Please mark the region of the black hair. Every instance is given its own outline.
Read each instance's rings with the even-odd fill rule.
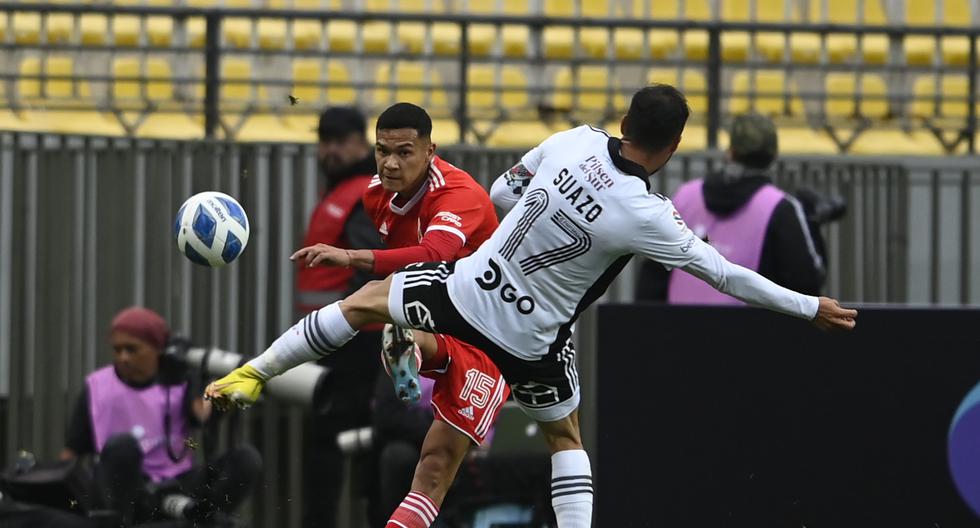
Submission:
[[[775,161],[777,156],[770,152],[766,151],[758,151],[746,153],[739,153],[732,150],[732,160],[739,164],[749,168],[765,170],[770,167]]]
[[[379,116],[377,121],[376,130],[413,129],[417,131],[420,138],[430,138],[432,129],[432,122],[430,117],[424,109],[411,103],[401,102],[393,105],[388,108]]]
[[[364,137],[366,131],[366,119],[362,113],[356,108],[352,107],[331,107],[326,109],[321,113],[317,129],[319,140],[324,141],[346,138],[349,134],[356,133]]]
[[[664,84],[655,84],[641,89],[633,95],[624,126],[624,134],[629,141],[651,152],[658,152],[672,145],[682,133],[690,113],[686,99],[682,93],[672,86]]]

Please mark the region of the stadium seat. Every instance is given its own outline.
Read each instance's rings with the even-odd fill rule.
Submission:
[[[835,24],[854,25],[860,22],[871,25],[887,25],[887,18],[879,0],[863,0],[864,9],[860,17],[858,10],[859,0],[826,0],[822,2],[810,1],[810,20]],[[858,39],[854,35],[842,34],[830,34],[827,38],[827,58],[835,64],[852,60],[857,53]],[[888,55],[888,39],[886,35],[870,34],[863,37],[861,44],[863,61],[880,65],[886,62]],[[826,6],[826,17],[822,10]]]
[[[41,17],[39,13],[23,12],[16,12],[12,14],[13,20],[13,25],[14,39],[15,43],[23,45],[37,45],[40,41]]]
[[[911,108],[911,112],[914,117],[929,118],[943,117],[964,119],[968,114],[969,105],[967,99],[969,92],[968,76],[959,74],[948,74],[939,78],[929,75],[921,75],[913,82],[913,100]],[[937,108],[937,99],[940,103]]]
[[[320,22],[313,20],[293,20],[292,25],[292,43],[294,48],[303,50],[318,47],[322,31]],[[268,6],[273,9],[294,9],[316,11],[327,9],[336,10],[340,8],[341,4],[339,0],[332,0],[328,2],[322,2],[318,0],[268,0]],[[282,26],[267,24],[268,31],[272,31],[269,37],[264,38],[275,39],[275,32],[281,29],[284,33],[283,37],[285,41],[285,33],[288,29],[289,21],[285,21]],[[260,27],[260,45],[265,46],[274,42],[261,43],[266,30]]]
[[[537,119],[527,121],[511,121],[505,122],[495,129],[487,140],[487,146],[502,148],[531,148],[561,129],[550,127]]]
[[[827,132],[823,130],[815,130],[810,128],[794,127],[782,127],[778,127],[778,147],[780,154],[825,154],[830,155],[839,153],[839,149]]]
[[[620,87],[610,69],[604,66],[580,66],[576,74],[570,67],[563,67],[556,74],[554,83],[555,89],[552,101],[552,107],[561,111],[569,111],[576,115],[583,115],[590,118],[599,117],[604,117],[607,113],[624,109],[627,105],[626,97],[619,91]],[[572,94],[575,88],[585,91]],[[611,87],[612,93],[608,93]]]
[[[783,70],[756,70],[752,76],[749,71],[739,71],[734,74],[732,82],[732,94],[729,105],[729,113],[740,113],[752,110],[769,115],[789,115],[800,116],[804,114],[804,108],[793,80],[787,79]],[[787,99],[788,90],[788,108],[786,103]]]
[[[305,129],[292,126],[288,119],[281,115],[275,114],[258,114],[248,116],[236,133],[234,139],[243,142],[272,142],[309,143],[315,139],[315,134],[312,127]]]
[[[25,59],[21,64],[19,69],[21,77],[17,84],[18,98],[28,107],[17,116],[27,129],[45,132],[117,136],[125,134],[123,128],[112,115],[97,111],[88,82],[73,80],[74,62],[69,56],[48,56],[46,62],[34,57]],[[54,77],[63,77],[46,79],[42,81],[36,77],[43,74]]]
[[[247,58],[231,56],[222,58],[221,66],[220,103],[222,112],[232,111],[237,112],[254,103],[256,98],[254,89],[255,85],[252,61]]]
[[[655,68],[648,71],[647,80],[649,84],[657,83],[668,84],[677,88],[686,96],[689,106],[694,114],[707,114],[707,87],[704,75],[699,71],[688,69],[683,69],[683,73],[673,68]]]
[[[311,103],[320,106],[324,104],[353,104],[356,100],[356,94],[354,88],[350,86],[351,80],[350,74],[344,63],[338,60],[310,59],[294,59],[292,69],[294,83],[316,83],[320,85],[306,84],[294,84],[291,94],[303,104]]]
[[[849,153],[881,156],[894,155],[904,156],[911,155],[922,155],[937,156],[944,155],[945,151],[936,138],[926,131],[920,131],[906,132],[901,130],[871,129],[860,134],[851,146]]]
[[[509,117],[526,112],[530,108],[527,87],[527,78],[519,67],[506,65],[498,67],[487,65],[473,65],[468,69],[467,76],[469,87],[467,94],[467,105],[472,117],[477,118],[485,117],[492,119],[498,117],[503,109]]]
[[[827,116],[834,118],[850,118],[860,116],[872,118],[886,118],[889,114],[889,106],[886,98],[888,92],[884,81],[881,76],[874,74],[862,74],[859,86],[856,74],[850,73],[829,73],[825,82],[827,99],[825,109]]]
[[[447,113],[448,107],[446,92],[442,87],[443,83],[441,76],[435,65],[418,62],[399,61],[393,64],[384,64],[378,67],[375,79],[378,87],[373,90],[373,101],[376,106],[386,106],[399,101],[411,102],[430,109],[430,113]],[[393,91],[390,84],[395,84]]]
[[[615,15],[613,11],[614,3],[595,0],[581,0],[577,2],[570,2],[566,0],[544,0],[544,14],[551,17],[572,18],[578,17],[595,18],[608,18]],[[544,38],[545,56],[549,58],[569,58],[575,54],[575,29],[568,27],[547,27],[544,31]],[[607,56],[608,40],[608,30],[601,27],[586,27],[578,30],[578,49],[586,55],[596,58],[603,58]]]
[[[499,43],[499,53],[506,57],[522,58],[527,56],[529,48],[530,32],[527,26],[511,25],[503,25],[499,29],[492,25],[477,24],[470,27],[468,40],[471,52],[476,55],[485,55],[491,53]],[[502,0],[502,14],[497,8],[497,0],[456,0],[454,11],[462,11],[462,2],[466,2],[467,13],[479,15],[496,15],[503,14],[516,16],[529,14],[529,3],[524,0]]]
[[[650,51],[653,58],[670,56],[682,41],[685,56],[691,60],[706,60],[708,50],[708,34],[704,31],[686,31],[679,34],[673,30],[652,30],[649,35]],[[709,0],[684,0],[681,7],[677,0],[652,0],[651,13],[652,18],[667,20],[688,20],[705,21],[714,19]]]
[[[940,3],[929,0],[906,0],[905,23],[911,27],[966,26],[970,24],[970,9],[968,0],[944,0]],[[914,65],[931,65],[937,56],[936,41],[934,37],[923,35],[910,35],[905,39],[905,54],[907,63]],[[967,37],[943,37],[940,41],[939,55],[945,63],[964,65],[968,62],[969,48],[969,41]],[[938,5],[943,9],[942,18],[937,17],[936,9]]]

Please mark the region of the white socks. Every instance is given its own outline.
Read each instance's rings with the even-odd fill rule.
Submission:
[[[569,450],[556,452],[552,457],[552,502],[559,528],[591,528],[593,498],[592,475],[588,454],[583,450]]]
[[[280,374],[303,363],[321,358],[341,347],[359,332],[352,328],[343,315],[338,301],[309,314],[284,333],[263,353],[247,363],[267,379]]]

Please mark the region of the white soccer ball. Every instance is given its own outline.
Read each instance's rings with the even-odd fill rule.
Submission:
[[[233,261],[242,253],[247,244],[249,236],[249,224],[245,211],[235,199],[220,192],[209,191],[199,193],[189,198],[180,208],[177,214],[174,226],[174,233],[178,249],[194,263],[211,267],[220,267]]]

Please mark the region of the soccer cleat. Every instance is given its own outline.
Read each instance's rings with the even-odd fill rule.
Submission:
[[[247,364],[234,370],[224,377],[211,383],[205,390],[205,398],[212,401],[219,409],[226,409],[233,405],[242,408],[247,408],[256,402],[265,383],[264,377],[254,368]]]
[[[412,330],[403,328],[386,323],[382,335],[382,362],[386,371],[393,381],[396,394],[400,400],[409,403],[417,402],[421,397],[421,389],[418,372],[422,360],[420,351],[415,343]]]

